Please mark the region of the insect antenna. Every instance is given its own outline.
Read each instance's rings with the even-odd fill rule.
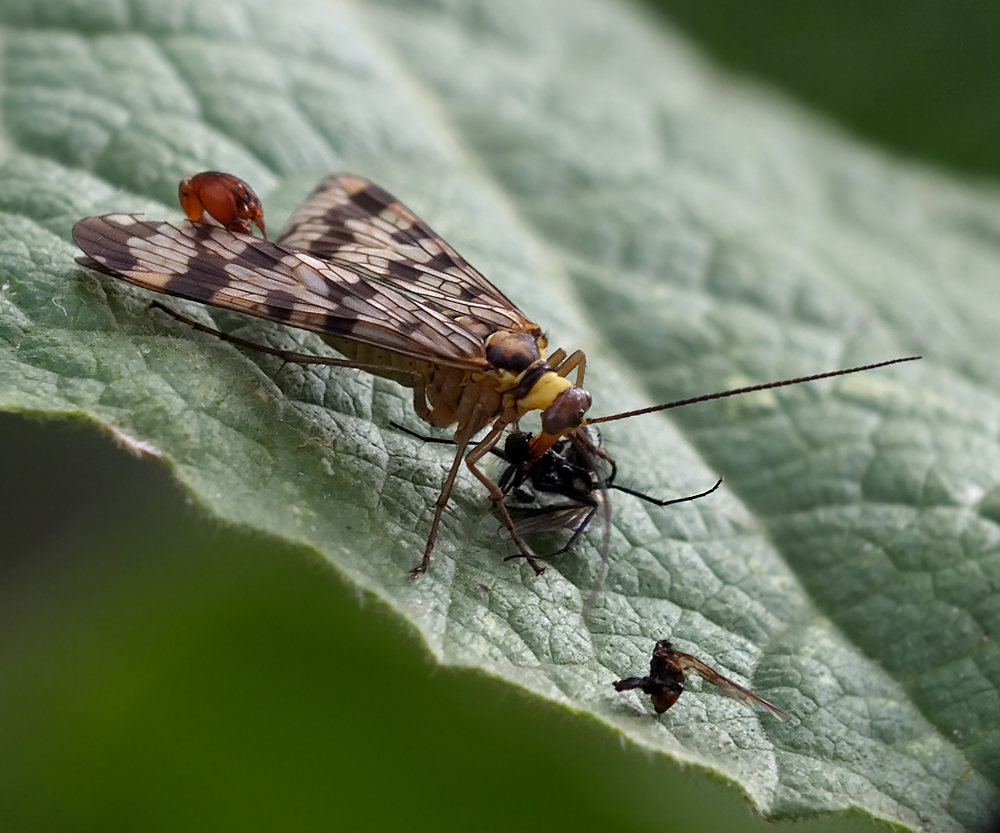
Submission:
[[[584,419],[581,425],[592,425],[609,422],[713,400],[782,387],[795,385],[872,370],[896,364],[920,360],[922,356],[909,356],[872,364],[807,376],[743,387],[681,400],[601,417]]]

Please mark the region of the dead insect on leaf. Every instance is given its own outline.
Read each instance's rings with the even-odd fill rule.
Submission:
[[[789,722],[793,716],[722,675],[694,656],[674,650],[670,641],[661,639],[654,647],[649,676],[628,678],[613,683],[617,692],[638,689],[651,696],[655,710],[661,714],[672,707],[683,692],[688,675],[693,672],[721,690],[725,694],[756,711],[770,713],[783,722]]]

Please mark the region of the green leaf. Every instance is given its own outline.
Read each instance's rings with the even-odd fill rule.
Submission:
[[[10,412],[64,416],[104,426],[127,445],[165,461],[194,500],[219,521],[310,548],[413,625],[438,663],[481,670],[592,719],[641,747],[702,768],[739,787],[762,814],[777,819],[850,809],[912,829],[963,830],[983,823],[1000,781],[1000,654],[989,638],[998,625],[1000,482],[997,270],[1000,200],[860,148],[795,109],[715,72],[672,35],[628,7],[605,2],[383,2],[359,8],[320,2],[107,3],[6,4],[0,15],[18,34],[6,44],[6,153],[0,167],[0,405]],[[405,391],[359,373],[281,364],[198,335],[148,310],[149,295],[77,267],[68,230],[80,216],[123,210],[177,218],[174,191],[180,177],[204,169],[230,170],[258,189],[273,230],[322,175],[345,169],[376,180],[414,208],[548,331],[551,344],[586,349],[595,415],[752,383],[920,353],[923,363],[612,424],[604,434],[626,484],[668,497],[700,491],[724,475],[726,487],[705,500],[660,511],[616,494],[609,570],[586,622],[581,614],[600,570],[600,533],[536,578],[498,538],[489,502],[473,478],[461,475],[428,575],[412,582],[449,454],[393,430],[390,420],[420,429]],[[655,641],[666,636],[797,716],[784,726],[697,685],[658,721],[645,697],[615,693],[611,681],[643,672]],[[177,307],[261,343],[322,352],[314,336],[178,302]]]

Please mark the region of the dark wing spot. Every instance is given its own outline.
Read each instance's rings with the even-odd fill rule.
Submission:
[[[290,319],[299,300],[294,294],[284,290],[270,290],[267,294],[263,305],[268,317],[272,320],[284,323]]]
[[[211,283],[207,281],[192,280],[190,276],[184,275],[178,275],[166,281],[161,291],[166,294],[184,298],[198,302],[210,304],[216,293],[221,287],[218,283]]]
[[[384,198],[379,198],[376,189],[370,187],[360,191],[351,195],[351,201],[363,211],[368,214],[377,216],[386,206]]]
[[[398,323],[398,331],[404,335],[411,335],[420,329],[422,325],[420,321],[414,319],[410,320],[405,320]]]

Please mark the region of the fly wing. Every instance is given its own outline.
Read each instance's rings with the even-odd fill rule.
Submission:
[[[742,703],[755,711],[770,713],[783,722],[791,721],[791,715],[729,679],[723,676],[706,664],[691,655],[674,651],[673,660],[686,674],[692,671],[719,689],[728,696]]]
[[[342,262],[330,262],[304,252],[204,223],[151,222],[137,216],[119,214],[85,218],[73,227],[73,237],[85,254],[79,261],[90,268],[154,291],[244,313],[326,335],[339,336],[437,364],[472,369],[488,368],[482,335],[462,323],[457,318],[371,274]]]
[[[570,435],[570,443],[578,464],[590,473],[591,489],[591,497],[596,501],[597,507],[603,522],[602,562],[595,588],[588,601],[588,606],[593,602],[597,590],[602,584],[608,568],[611,538],[612,508],[608,493],[608,482],[602,471],[602,459],[610,459],[603,453],[603,438],[598,430],[583,426]]]
[[[289,220],[276,240],[283,245],[373,275],[403,292],[419,297],[485,337],[499,329],[540,334],[540,327],[532,322],[502,293],[411,211],[389,193],[365,179],[347,174],[326,179]]]
[[[522,535],[563,530],[581,531],[581,524],[587,523],[595,508],[582,503],[573,502],[569,503],[553,504],[540,507],[509,507],[518,535]],[[504,526],[499,529],[499,536],[504,540],[509,540],[511,536],[510,531]]]

